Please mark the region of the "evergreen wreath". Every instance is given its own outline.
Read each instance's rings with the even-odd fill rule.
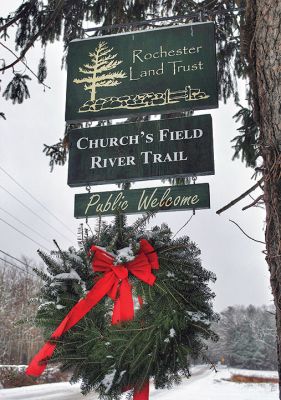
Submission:
[[[156,280],[152,287],[130,274],[135,306],[134,320],[122,322],[116,326],[111,324],[113,302],[107,295],[75,325],[58,340],[55,352],[50,362],[60,362],[62,371],[68,370],[72,372],[71,382],[82,381],[81,391],[84,395],[95,389],[103,400],[117,399],[126,388],[141,388],[149,379],[153,379],[156,388],[164,388],[180,382],[182,377],[190,375],[189,369],[191,361],[203,356],[206,350],[205,339],[217,339],[210,327],[211,322],[217,319],[217,315],[213,312],[211,302],[214,296],[207,285],[209,281],[215,281],[214,274],[204,269],[199,258],[200,250],[187,236],[175,239],[166,223],[146,231],[145,226],[151,215],[140,218],[131,226],[126,226],[126,217],[119,213],[112,224],[99,221],[97,233],[80,241],[80,250],[71,248],[67,251],[58,250],[49,255],[40,251],[40,255],[47,266],[47,273],[36,270],[45,283],[39,295],[40,306],[36,318],[36,324],[44,329],[44,333],[47,339],[76,303],[83,298],[100,278],[101,274],[93,272],[89,250],[92,244],[101,246],[116,257],[116,263],[124,263],[133,259],[139,251],[139,239],[146,239],[154,248],[158,255],[160,267],[157,271],[153,270]],[[140,307],[137,300],[140,295],[143,303]]]

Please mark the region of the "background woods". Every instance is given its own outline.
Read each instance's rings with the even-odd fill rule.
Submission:
[[[40,281],[37,276],[14,270],[5,262],[1,262],[0,267],[0,318],[1,322],[0,339],[0,363],[5,364],[26,364],[31,357],[38,349],[42,343],[41,331],[33,326],[33,319],[37,309],[38,305],[35,298],[40,286]]]
[[[248,369],[262,369],[275,370],[277,367],[276,342],[276,332],[274,307],[255,307],[251,305],[247,307],[238,306],[229,307],[220,313],[220,319],[213,327],[214,331],[218,334],[220,340],[216,343],[209,343],[209,355],[212,360],[216,362],[221,362],[229,366]]]

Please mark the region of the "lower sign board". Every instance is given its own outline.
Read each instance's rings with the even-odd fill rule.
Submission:
[[[74,214],[76,218],[94,217],[101,215],[113,215],[120,211],[128,214],[143,213],[149,211],[171,211],[191,209],[206,209],[210,208],[209,184],[194,184],[190,185],[185,185],[166,187],[162,187],[138,189],[78,194],[75,195],[75,210]]]
[[[74,187],[94,184],[117,183],[127,181],[143,180],[185,176],[214,174],[214,164],[212,126],[211,115],[198,115],[200,116],[178,118],[134,123],[120,124],[105,126],[77,129],[70,131],[69,137],[70,143],[69,150],[68,185]]]

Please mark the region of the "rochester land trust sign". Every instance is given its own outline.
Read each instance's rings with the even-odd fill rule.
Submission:
[[[212,126],[212,120],[210,115],[200,115],[200,116],[169,119],[136,123],[121,124],[72,130],[69,135],[70,141],[68,172],[68,186],[83,186],[93,184],[116,183],[127,181],[144,180],[168,177],[178,177],[196,174],[201,175],[207,175],[214,174],[214,164]]]
[[[70,122],[122,117],[134,114],[154,114],[195,109],[216,108],[218,104],[214,23],[208,22],[122,34],[106,36],[73,41],[69,44],[66,107],[66,121]]]

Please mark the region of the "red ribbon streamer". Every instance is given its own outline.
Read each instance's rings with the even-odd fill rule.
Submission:
[[[122,321],[132,320],[134,317],[134,309],[131,284],[128,279],[129,272],[144,282],[152,286],[156,278],[151,271],[153,269],[159,269],[158,257],[153,247],[143,238],[140,242],[140,249],[138,254],[134,260],[124,264],[113,265],[114,257],[102,249],[96,246],[92,246],[90,251],[94,253],[94,257],[92,263],[94,272],[103,272],[104,274],[87,294],[85,298],[80,300],[70,311],[52,334],[49,340],[57,340],[66,332],[79,322],[106,294],[114,301],[114,306],[112,318],[112,324],[117,324]],[[47,365],[47,360],[51,358],[56,348],[56,343],[52,343],[48,341],[35,356],[30,363],[26,371],[26,375],[41,376]],[[134,390],[134,400],[147,400],[149,397],[149,382],[146,382],[140,391]],[[142,300],[139,296],[139,302],[142,306]]]

